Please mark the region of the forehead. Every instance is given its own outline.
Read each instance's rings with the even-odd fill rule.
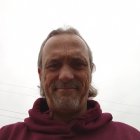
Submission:
[[[46,57],[51,57],[63,55],[65,56],[68,55],[72,57],[74,55],[86,57],[88,59],[89,55],[88,57],[88,50],[87,46],[83,40],[78,36],[76,35],[66,34],[62,34],[60,35],[56,35],[48,39],[43,49],[43,57],[48,58]]]

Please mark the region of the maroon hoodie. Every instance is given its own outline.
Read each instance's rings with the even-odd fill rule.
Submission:
[[[112,115],[108,113],[102,113],[102,112],[99,105],[96,101],[90,100],[88,100],[88,109],[85,114],[79,117],[75,118],[70,122],[69,123],[59,122],[52,119],[49,114],[49,109],[47,105],[46,101],[44,98],[40,98],[38,99],[37,99],[33,106],[33,107],[29,112],[29,118],[27,118],[22,122],[17,123],[5,126],[0,129],[0,140],[140,140],[140,132],[134,128],[130,126],[123,123],[117,122],[113,122],[112,119]]]

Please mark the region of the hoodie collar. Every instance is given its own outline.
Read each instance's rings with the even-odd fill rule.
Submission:
[[[88,132],[92,130],[94,130],[108,123],[112,120],[112,115],[108,113],[102,113],[99,103],[93,100],[88,100],[87,103],[88,107],[86,113],[78,117],[73,119],[71,122],[67,123],[59,122],[52,119],[49,114],[49,109],[45,98],[38,98],[35,102],[32,109],[29,110],[29,118],[26,118],[25,121],[26,124],[29,128],[30,129],[34,131],[46,132],[50,134],[68,134],[72,131],[75,133]]]

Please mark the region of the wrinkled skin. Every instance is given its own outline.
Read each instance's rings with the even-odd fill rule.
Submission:
[[[46,43],[43,49],[42,64],[42,68],[38,69],[39,74],[41,82],[41,85],[45,94],[46,100],[53,117],[55,119],[66,121],[85,112],[87,108],[87,102],[89,91],[89,86],[91,82],[91,75],[92,71],[90,66],[87,46],[84,42],[80,37],[76,35],[66,34],[62,34],[60,35],[56,35],[50,38]]]

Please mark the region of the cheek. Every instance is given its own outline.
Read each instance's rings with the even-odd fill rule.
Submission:
[[[86,90],[89,90],[90,81],[90,77],[88,73],[85,77],[85,80],[84,81]]]
[[[51,78],[49,74],[48,75],[46,71],[43,72],[42,81],[41,79],[43,88],[46,92],[46,90],[49,86],[50,81],[49,83],[50,80],[51,82]]]
[[[44,73],[43,80],[43,85],[44,89],[46,92],[50,92],[51,90],[51,88],[52,82],[53,84],[56,78],[56,74],[45,71]]]
[[[88,90],[91,80],[91,74],[88,72],[84,72],[79,74],[79,78],[82,84],[82,89],[85,88],[83,89]]]

